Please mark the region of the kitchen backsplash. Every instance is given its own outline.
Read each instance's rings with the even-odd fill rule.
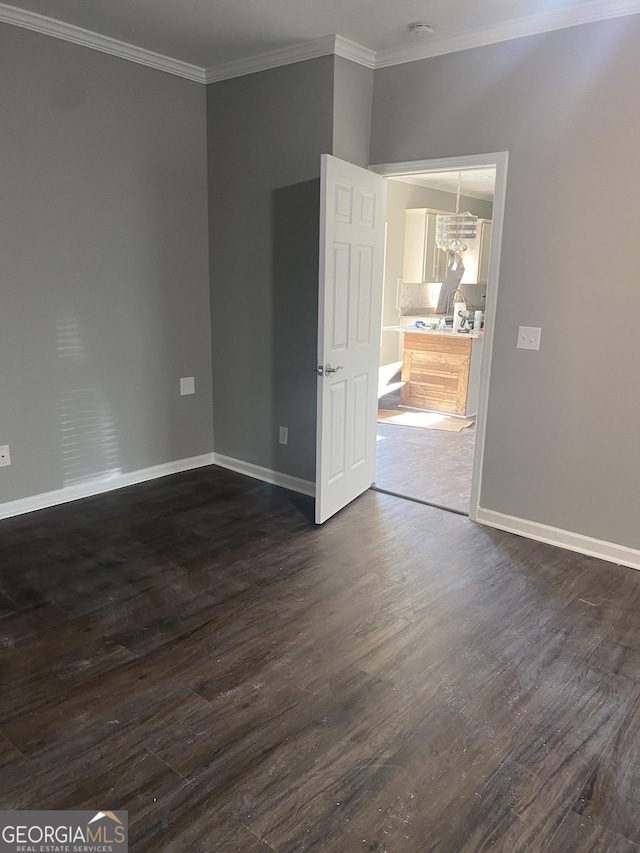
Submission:
[[[397,293],[397,301],[396,303],[400,316],[417,316],[428,313],[433,312],[436,306],[439,287],[438,285],[430,285],[426,283],[408,283],[399,278]],[[435,288],[435,299],[433,294]]]
[[[485,311],[485,300],[487,287],[486,282],[482,284],[462,284],[457,288],[464,295],[464,300],[469,311],[474,311],[478,310]]]
[[[409,283],[398,279],[396,306],[400,316],[419,316],[435,312],[441,285],[437,283]],[[463,294],[468,311],[485,310],[486,284],[465,284],[458,286],[458,290]]]

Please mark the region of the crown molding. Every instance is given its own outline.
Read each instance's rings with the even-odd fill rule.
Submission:
[[[30,11],[0,3],[0,22],[24,28],[86,47],[200,83],[212,83],[328,55],[337,55],[371,69],[377,69],[470,49],[592,22],[640,13],[640,0],[589,0],[579,7],[539,13],[525,18],[516,19],[457,36],[439,38],[437,32],[424,43],[407,45],[377,52],[337,35],[331,35],[251,57],[204,68]]]
[[[482,28],[457,36],[438,38],[437,34],[426,42],[419,45],[407,45],[377,52],[375,60],[375,69],[382,68],[497,43],[527,36],[535,35],[602,20],[626,16],[640,12],[640,0],[592,0],[578,7],[539,13],[525,18],[514,19],[495,26]]]
[[[0,3],[0,22],[16,26],[86,47],[200,83],[205,83],[205,70],[197,66],[91,31],[33,12]]]
[[[330,35],[313,40],[244,59],[205,68],[205,83],[212,83],[320,57],[330,55],[336,55],[355,62],[371,69],[375,68],[376,52],[338,35]]]
[[[338,56],[350,60],[373,70],[376,66],[376,52],[341,36],[336,35],[334,53]]]
[[[280,49],[206,68],[205,73],[205,83],[212,83],[234,78],[311,59],[334,54],[339,37],[331,35]]]

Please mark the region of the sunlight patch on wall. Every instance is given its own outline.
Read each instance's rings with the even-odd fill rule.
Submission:
[[[77,320],[73,318],[64,318],[57,323],[57,353],[62,375],[59,408],[64,485],[69,486],[99,479],[107,479],[121,475],[116,427],[108,400],[100,390],[91,386],[89,374],[89,361]]]

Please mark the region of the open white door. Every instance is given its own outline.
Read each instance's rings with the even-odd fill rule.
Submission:
[[[319,304],[315,522],[322,523],[365,491],[374,482],[375,468],[378,372],[380,350],[380,323],[383,286],[386,180],[379,175],[328,155],[323,155],[321,173]]]

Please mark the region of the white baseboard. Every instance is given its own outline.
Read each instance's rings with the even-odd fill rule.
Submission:
[[[254,464],[220,454],[214,452],[213,457],[214,464],[227,469],[286,489],[313,497],[315,493],[315,483]]]
[[[216,465],[289,490],[312,496],[315,494],[315,483],[216,453],[208,453],[202,455],[178,460],[127,473],[94,480],[8,502],[0,503],[0,520],[55,506],[104,493],[169,475],[210,465]]]
[[[479,523],[583,554],[636,569],[640,569],[640,551],[635,549],[557,528],[540,523],[516,517],[479,507],[476,519]]]
[[[202,455],[178,460],[127,473],[82,483],[8,502],[0,503],[0,520],[92,496],[177,473],[214,464],[214,453],[208,453]]]

